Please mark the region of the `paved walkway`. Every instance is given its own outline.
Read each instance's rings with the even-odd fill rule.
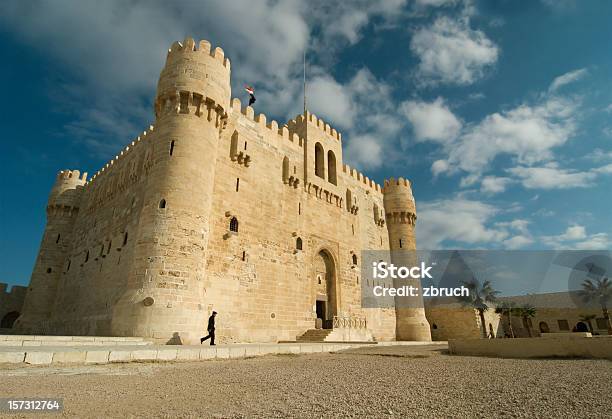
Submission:
[[[103,364],[117,362],[144,361],[183,361],[206,360],[253,357],[274,354],[295,354],[331,352],[374,345],[370,343],[280,343],[209,345],[150,345],[142,346],[130,344],[125,346],[114,342],[110,345],[82,345],[0,346],[0,366],[7,363],[16,364],[48,365],[53,364],[76,363],[90,363]],[[380,342],[373,346],[414,345],[433,344],[431,342]],[[433,342],[439,345],[446,345],[446,342]]]

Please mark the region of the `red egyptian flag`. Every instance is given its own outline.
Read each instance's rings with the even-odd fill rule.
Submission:
[[[248,92],[251,95],[255,94],[254,93],[254,88],[248,85],[245,85],[245,89],[247,93]]]

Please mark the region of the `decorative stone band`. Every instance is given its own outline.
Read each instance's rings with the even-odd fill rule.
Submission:
[[[405,211],[401,212],[386,213],[387,224],[408,224],[414,226],[416,222],[417,218],[416,214],[409,212]]]

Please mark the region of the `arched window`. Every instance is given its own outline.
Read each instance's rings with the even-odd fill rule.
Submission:
[[[302,240],[299,236],[296,240],[296,249],[298,250],[302,250],[303,248]]]
[[[124,236],[123,245],[124,247],[127,243],[128,239],[128,232],[125,232]]]
[[[352,195],[351,191],[348,188],[346,191],[346,208],[350,213],[353,204]]]
[[[166,201],[165,199],[161,199],[159,203],[159,208],[162,209],[166,208]]]
[[[315,143],[315,175],[321,178],[325,179],[324,155],[324,153],[323,146],[319,143]]]
[[[7,313],[0,321],[0,327],[3,328],[12,328],[20,313],[16,311],[14,311]]]
[[[230,221],[229,228],[231,232],[238,232],[238,221],[236,217],[232,217]]]
[[[335,155],[333,151],[329,150],[327,155],[328,161],[328,181],[333,184],[337,186],[336,164],[336,160]]]
[[[353,265],[357,265],[358,261],[358,259],[356,255],[354,253],[352,256],[352,263]]]
[[[289,161],[288,157],[285,156],[283,159],[282,168],[282,177],[283,183],[287,184],[289,179]]]

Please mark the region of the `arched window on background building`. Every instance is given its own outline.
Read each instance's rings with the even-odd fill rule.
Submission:
[[[302,240],[299,236],[296,240],[296,249],[299,250],[303,250],[303,247]]]

